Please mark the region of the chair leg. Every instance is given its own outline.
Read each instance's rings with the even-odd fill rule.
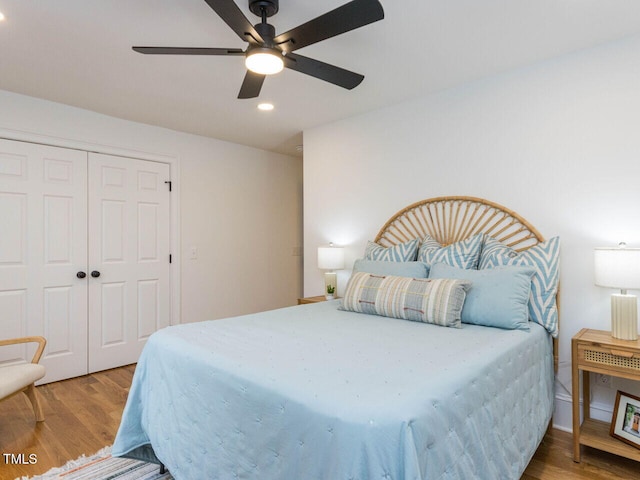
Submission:
[[[29,399],[32,405],[35,415],[37,423],[44,421],[44,416],[40,404],[38,400],[36,391],[35,384],[32,384],[24,390],[25,393]]]

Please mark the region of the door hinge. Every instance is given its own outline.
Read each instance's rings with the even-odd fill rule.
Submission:
[[[172,181],[166,181],[163,183],[168,184],[170,193],[172,190]]]
[[[172,254],[169,254],[169,262],[171,265],[172,261]]]

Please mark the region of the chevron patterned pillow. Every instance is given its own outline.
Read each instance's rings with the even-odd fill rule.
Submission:
[[[419,243],[419,238],[390,247],[386,248],[373,242],[368,241],[365,251],[364,259],[368,260],[404,262],[415,261]]]
[[[449,327],[461,328],[461,314],[467,290],[471,287],[471,282],[467,280],[449,279],[418,279],[407,277],[376,275],[364,272],[359,272],[352,275],[347,285],[340,309],[343,310],[428,323]]]
[[[426,264],[429,268],[435,263],[443,263],[447,265],[464,269],[476,269],[479,261],[483,240],[484,234],[480,233],[473,236],[465,240],[454,243],[447,246],[443,246],[429,235],[424,236],[418,254],[418,260]]]
[[[559,237],[554,237],[522,252],[518,252],[491,237],[486,237],[481,255],[479,268],[483,269],[509,265],[530,266],[535,268],[535,273],[532,279],[531,293],[529,303],[529,314],[531,319],[545,327],[555,339],[558,335],[558,314],[556,302],[556,295],[558,290],[559,274],[559,255],[560,241]]]

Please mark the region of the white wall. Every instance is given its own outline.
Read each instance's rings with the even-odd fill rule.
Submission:
[[[199,321],[258,311],[296,304],[301,292],[301,256],[292,256],[292,249],[302,245],[302,163],[300,159],[217,140],[126,121],[63,105],[0,90],[0,136],[156,160],[172,160],[180,169],[174,177],[179,210],[181,245],[176,246],[174,257],[179,261],[181,280],[181,322]],[[198,259],[190,260],[191,247],[197,247]]]
[[[347,246],[347,264],[362,255],[366,243],[395,212],[418,200],[441,195],[470,195],[492,200],[520,213],[546,237],[561,236],[561,306],[560,367],[555,422],[561,428],[570,428],[570,338],[583,327],[610,329],[609,295],[615,291],[593,286],[593,248],[625,241],[631,246],[640,246],[640,36],[582,52],[321,127],[305,131],[304,185],[305,295],[322,293],[322,273],[316,267],[315,248],[330,241]],[[614,382],[612,390],[595,387],[594,413],[609,421],[615,390],[621,383]],[[343,291],[349,270],[340,272],[338,289]],[[630,391],[638,391],[638,386],[624,386]]]

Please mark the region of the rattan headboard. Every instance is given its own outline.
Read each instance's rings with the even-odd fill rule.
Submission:
[[[395,214],[382,228],[374,241],[384,246],[391,246],[417,238],[423,238],[427,233],[444,246],[467,238],[478,233],[485,233],[520,252],[545,240],[534,227],[518,214],[498,204],[479,198],[463,196],[449,196],[433,198],[414,203]]]
[[[464,196],[448,196],[428,199],[414,203],[395,214],[381,229],[375,239],[376,243],[385,246],[391,246],[417,238],[423,238],[427,233],[444,246],[467,238],[478,233],[485,233],[518,251],[523,251],[544,241],[542,235],[527,221],[517,213],[493,202],[479,198]],[[554,365],[556,373],[558,366],[558,341],[554,339]]]

